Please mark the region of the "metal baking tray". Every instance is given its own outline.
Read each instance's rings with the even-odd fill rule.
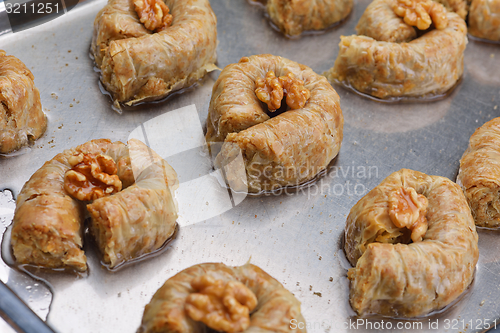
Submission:
[[[220,72],[211,73],[192,88],[156,104],[146,104],[119,114],[111,109],[111,100],[101,92],[89,51],[95,14],[105,5],[106,0],[87,0],[59,18],[34,28],[17,33],[7,32],[0,36],[1,48],[21,59],[33,72],[49,122],[45,135],[27,153],[0,160],[0,190],[8,189],[16,196],[25,182],[44,162],[63,150],[96,138],[126,141],[130,137],[143,138],[178,171],[181,184],[177,194],[180,211],[179,232],[167,251],[158,256],[113,272],[102,267],[93,247],[87,247],[90,270],[85,277],[38,272],[39,281],[0,262],[0,279],[8,285],[42,318],[55,330],[62,333],[95,332],[135,332],[140,323],[144,307],[165,280],[191,265],[206,262],[222,262],[229,265],[242,265],[249,260],[277,279],[299,299],[309,332],[325,332],[370,331],[370,326],[388,331],[465,332],[483,332],[495,321],[500,327],[500,232],[479,230],[480,255],[474,283],[459,302],[443,313],[412,321],[376,319],[360,322],[348,304],[347,262],[342,249],[342,237],[346,218],[351,207],[366,193],[391,173],[403,167],[455,179],[461,155],[467,147],[469,138],[476,128],[500,114],[500,46],[470,40],[465,53],[465,74],[457,87],[443,100],[432,102],[388,104],[378,103],[336,86],[345,119],[343,144],[339,155],[326,174],[310,187],[281,194],[257,197],[233,194],[220,185],[221,179],[212,168],[203,137],[212,86]],[[370,0],[356,1],[353,11],[343,24],[321,33],[307,34],[298,39],[288,39],[271,27],[262,8],[241,0],[210,0],[218,19],[218,66],[222,68],[248,55],[266,53],[279,55],[309,66],[319,74],[333,66],[341,35],[353,34],[355,25]],[[9,190],[4,192],[0,197],[0,236],[11,220],[14,207]],[[392,331],[380,324],[391,322]],[[5,259],[8,255],[5,245],[2,254]],[[0,331],[7,331],[7,326],[0,326]]]

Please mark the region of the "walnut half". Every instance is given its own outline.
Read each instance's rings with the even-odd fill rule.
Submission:
[[[394,225],[399,228],[406,228],[412,231],[411,234],[411,238],[413,242],[422,241],[423,237],[427,231],[428,225],[426,217],[426,210],[428,205],[428,201],[426,197],[416,192],[414,188],[402,187],[394,191],[389,196],[389,215]]]
[[[191,287],[198,292],[189,295],[186,300],[185,307],[186,312],[193,320],[202,322],[212,329],[228,333],[242,332],[248,328],[250,324],[250,312],[256,307],[257,303],[256,297],[251,290],[241,283],[237,281],[227,281],[217,280],[209,275],[204,275],[195,278],[191,283]]]
[[[393,8],[396,15],[404,18],[405,23],[411,26],[415,26],[420,30],[425,30],[429,28],[432,23],[434,23],[435,27],[440,30],[446,28],[448,24],[447,11],[443,5],[431,0],[396,0]]]
[[[159,32],[167,28],[171,25],[173,20],[173,16],[169,14],[169,9],[165,3],[161,0],[134,0],[135,10],[139,17],[140,21],[147,29],[155,32]]]
[[[80,153],[70,157],[68,161],[72,168],[65,173],[64,182],[64,188],[71,196],[78,200],[85,201],[95,200],[102,197],[118,192],[122,189],[122,183],[117,175],[117,165],[111,157],[104,155],[86,154]]]
[[[257,78],[255,83],[256,87],[255,92],[258,99],[268,105],[269,111],[273,112],[280,108],[282,99],[286,94],[286,104],[292,109],[297,109],[302,108],[310,97],[310,91],[304,87],[304,83],[301,79],[296,79],[292,73],[288,73],[288,75],[277,78],[273,71],[269,71],[264,78]]]

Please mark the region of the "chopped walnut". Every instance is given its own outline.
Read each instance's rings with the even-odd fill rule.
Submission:
[[[394,225],[399,228],[406,228],[412,231],[411,234],[411,238],[413,242],[421,241],[427,230],[428,226],[426,216],[426,210],[428,205],[428,201],[426,197],[416,192],[414,188],[402,187],[394,191],[389,196],[389,215]]]
[[[139,17],[140,21],[147,29],[155,32],[159,32],[167,28],[172,24],[173,18],[169,13],[169,9],[165,3],[161,0],[134,0],[135,10]]]
[[[119,192],[122,188],[122,183],[117,175],[117,165],[111,157],[104,155],[86,154],[80,153],[70,157],[68,161],[72,168],[65,173],[64,182],[64,188],[73,198],[83,201],[88,201],[93,200]]]
[[[298,109],[304,107],[305,103],[310,97],[310,91],[304,87],[304,84],[303,80],[295,79],[293,74],[291,72],[286,76],[281,76],[279,79],[281,83],[286,94],[286,102],[288,106],[292,109]]]
[[[277,78],[273,71],[269,71],[266,75],[265,79],[261,78],[257,78],[255,92],[259,100],[267,104],[269,111],[273,112],[281,107],[281,102],[285,94],[286,96],[286,104],[292,109],[297,109],[302,108],[310,97],[310,91],[304,87],[304,83],[301,79],[296,79],[292,73],[289,73],[288,75]]]
[[[194,279],[191,283],[192,288],[199,292],[190,294],[186,300],[185,309],[187,313],[193,320],[202,322],[214,330],[230,333],[240,332],[246,330],[250,324],[250,312],[256,307],[257,303],[256,297],[251,290],[241,283],[237,281],[232,281],[226,282],[221,280],[217,280],[209,275],[204,275]]]
[[[443,5],[431,0],[396,0],[393,8],[396,15],[404,18],[405,23],[411,26],[415,26],[420,30],[427,30],[433,22],[437,29],[442,29],[446,28],[448,24],[447,11]]]
[[[270,111],[274,111],[280,108],[284,93],[283,88],[281,84],[273,71],[269,71],[266,75],[265,79],[261,78],[257,78],[256,83],[256,87],[255,92],[259,100],[267,104]]]

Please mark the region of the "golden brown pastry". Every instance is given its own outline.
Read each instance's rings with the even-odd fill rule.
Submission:
[[[500,41],[500,0],[473,0],[471,4],[468,21],[469,23],[469,31],[471,35],[477,37],[494,41]]]
[[[45,115],[42,111],[39,92],[33,83],[34,77],[28,68],[18,59],[13,56],[7,56],[4,50],[0,50],[0,154],[6,154],[15,151],[42,136],[46,129],[47,125],[47,120]]]
[[[476,130],[474,134],[471,136],[468,148],[464,153],[460,161],[460,169],[457,179],[457,183],[461,186],[472,212],[476,225],[481,227],[492,228],[496,228],[500,227],[500,140],[500,118],[494,118]]]
[[[400,317],[414,317],[424,315],[432,311],[441,309],[455,300],[470,285],[478,258],[478,238],[471,213],[460,187],[446,178],[437,176],[430,176],[413,170],[403,169],[390,175],[358,202],[351,210],[346,222],[345,239],[345,251],[348,259],[353,266],[347,274],[350,281],[350,304],[359,315],[376,314]]]
[[[220,263],[205,263],[189,267],[166,281],[164,285],[157,291],[150,302],[145,308],[141,325],[137,333],[184,333],[205,332],[207,328],[217,331],[229,333],[242,332],[306,332],[306,329],[292,329],[290,322],[303,323],[300,327],[305,327],[306,323],[300,312],[300,302],[277,281],[258,267],[251,264],[247,264],[237,267],[230,267]]]
[[[173,192],[177,184],[176,172],[154,152],[138,140],[130,140],[128,147],[122,143],[102,139],[90,141],[73,149],[66,150],[44,164],[30,179],[24,186],[17,199],[13,225],[11,243],[16,261],[21,264],[29,264],[51,268],[70,268],[80,271],[86,271],[86,258],[82,249],[83,244],[82,237],[85,203],[92,218],[91,230],[103,255],[103,261],[112,268],[121,263],[158,249],[171,237],[176,227],[177,210],[173,197]]]
[[[304,0],[300,1],[280,0],[267,0],[266,7],[267,11],[272,22],[285,34],[289,36],[296,36],[305,31],[314,30],[323,30],[340,21],[347,17],[352,10],[353,4],[353,0]]]
[[[327,167],[330,162],[339,152],[343,134],[343,116],[340,107],[339,96],[323,76],[318,75],[308,67],[278,56],[268,55],[256,55],[248,57],[243,57],[238,63],[229,65],[221,73],[213,88],[207,121],[207,130],[206,139],[211,148],[212,157],[217,155],[215,163],[220,167],[228,166],[241,152],[244,162],[244,177],[240,179],[230,179],[229,184],[242,184],[237,190],[256,192],[273,190],[284,186],[297,185],[310,180]],[[281,83],[293,79],[294,98],[289,100],[290,93],[283,99],[289,108],[296,107],[271,118],[273,110],[261,102],[257,96],[263,98],[273,96],[284,96]],[[268,95],[268,87],[264,81],[276,83],[275,90]],[[214,147],[216,143],[224,143],[219,154]],[[231,178],[232,170],[226,170],[226,177]],[[258,85],[264,84],[264,89],[258,89]]]
[[[448,10],[454,12],[460,16],[461,18],[465,20],[468,14],[469,6],[467,4],[471,2],[467,0],[433,0],[436,1],[441,4]]]
[[[398,97],[430,97],[442,95],[451,89],[463,74],[463,55],[467,42],[467,28],[464,21],[456,14],[448,11],[441,5],[430,0],[376,0],[367,7],[356,28],[359,35],[342,36],[338,56],[333,67],[325,74],[330,81],[342,83],[361,92],[382,99]]]
[[[112,96],[116,104],[123,103],[130,105],[140,102],[162,99],[172,92],[191,85],[207,73],[215,69],[217,39],[216,18],[207,0],[192,0],[188,1],[174,0],[141,0],[109,0],[107,5],[99,12],[94,22],[94,33],[91,47],[97,67],[101,69],[101,81],[106,89]],[[169,26],[169,15],[171,15],[171,25]]]

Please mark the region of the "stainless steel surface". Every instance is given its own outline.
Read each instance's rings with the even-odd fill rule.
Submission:
[[[0,280],[3,282],[21,298],[39,317],[45,320],[47,316],[52,298],[52,294],[45,284],[35,280],[27,275],[14,270],[10,268],[0,259]],[[0,241],[1,241],[5,230],[12,220],[15,207],[15,201],[14,203],[11,191],[5,191],[0,194]],[[14,331],[7,325],[7,323],[0,318],[0,332],[5,333],[9,333]]]
[[[40,273],[50,284],[54,294],[48,317],[48,323],[60,332],[134,332],[139,325],[144,307],[165,280],[186,267],[203,262],[223,262],[229,265],[241,265],[250,260],[284,284],[302,303],[302,310],[310,332],[368,331],[366,325],[352,328],[356,318],[348,303],[347,263],[341,248],[341,239],[346,217],[350,209],[364,194],[392,172],[404,167],[455,179],[461,155],[467,146],[469,137],[478,126],[500,114],[500,47],[470,40],[465,57],[465,73],[462,81],[450,96],[439,102],[414,104],[383,104],[368,100],[337,86],[345,119],[344,140],[339,156],[327,175],[307,189],[278,196],[250,197],[232,195],[219,186],[220,178],[211,168],[204,143],[202,129],[205,125],[212,86],[219,73],[209,74],[198,86],[159,104],[146,105],[120,115],[111,110],[111,102],[98,88],[98,76],[88,55],[94,17],[106,1],[100,0],[86,2],[60,18],[33,29],[14,34],[8,33],[0,37],[2,48],[24,61],[33,72],[50,123],[46,133],[27,154],[0,160],[0,187],[13,190],[15,196],[27,180],[44,162],[63,150],[93,139],[102,137],[125,141],[130,137],[146,138],[150,145],[169,161],[179,174],[181,184],[177,196],[180,208],[179,232],[167,253],[113,273],[102,268],[93,249],[88,249],[90,271],[87,277],[79,278],[66,275]],[[338,51],[339,36],[354,33],[354,27],[369,1],[357,1],[354,10],[345,23],[322,34],[307,35],[295,40],[287,39],[270,27],[260,8],[241,0],[212,0],[211,4],[218,18],[218,64],[221,68],[251,54],[268,53],[280,55],[312,67],[319,74],[332,67]],[[445,313],[417,321],[391,321],[394,329],[399,322],[417,328],[392,331],[417,331],[440,332],[478,332],[486,330],[485,320],[500,322],[500,233],[495,231],[479,231],[480,256],[474,283],[463,299]],[[2,265],[0,270],[8,271],[8,281],[16,284],[27,277]],[[456,329],[446,329],[446,320],[457,320]],[[14,206],[0,204],[2,212]],[[42,294],[36,300],[46,300]]]
[[[49,326],[28,307],[25,302],[20,299],[10,288],[0,281],[0,317],[10,324],[10,326],[19,332],[26,333],[56,333],[48,327]]]
[[[9,191],[5,191],[0,194],[0,238],[2,238],[7,226],[9,225],[12,219],[15,207],[15,203],[12,199],[12,195]],[[8,275],[10,271],[14,274],[17,273],[12,270],[0,259],[0,281],[7,282]],[[9,325],[7,322],[0,318],[0,332],[5,333],[11,333],[15,332]]]
[[[11,32],[10,22],[9,21],[5,8],[5,3],[2,1],[0,1],[0,35],[10,32]]]

